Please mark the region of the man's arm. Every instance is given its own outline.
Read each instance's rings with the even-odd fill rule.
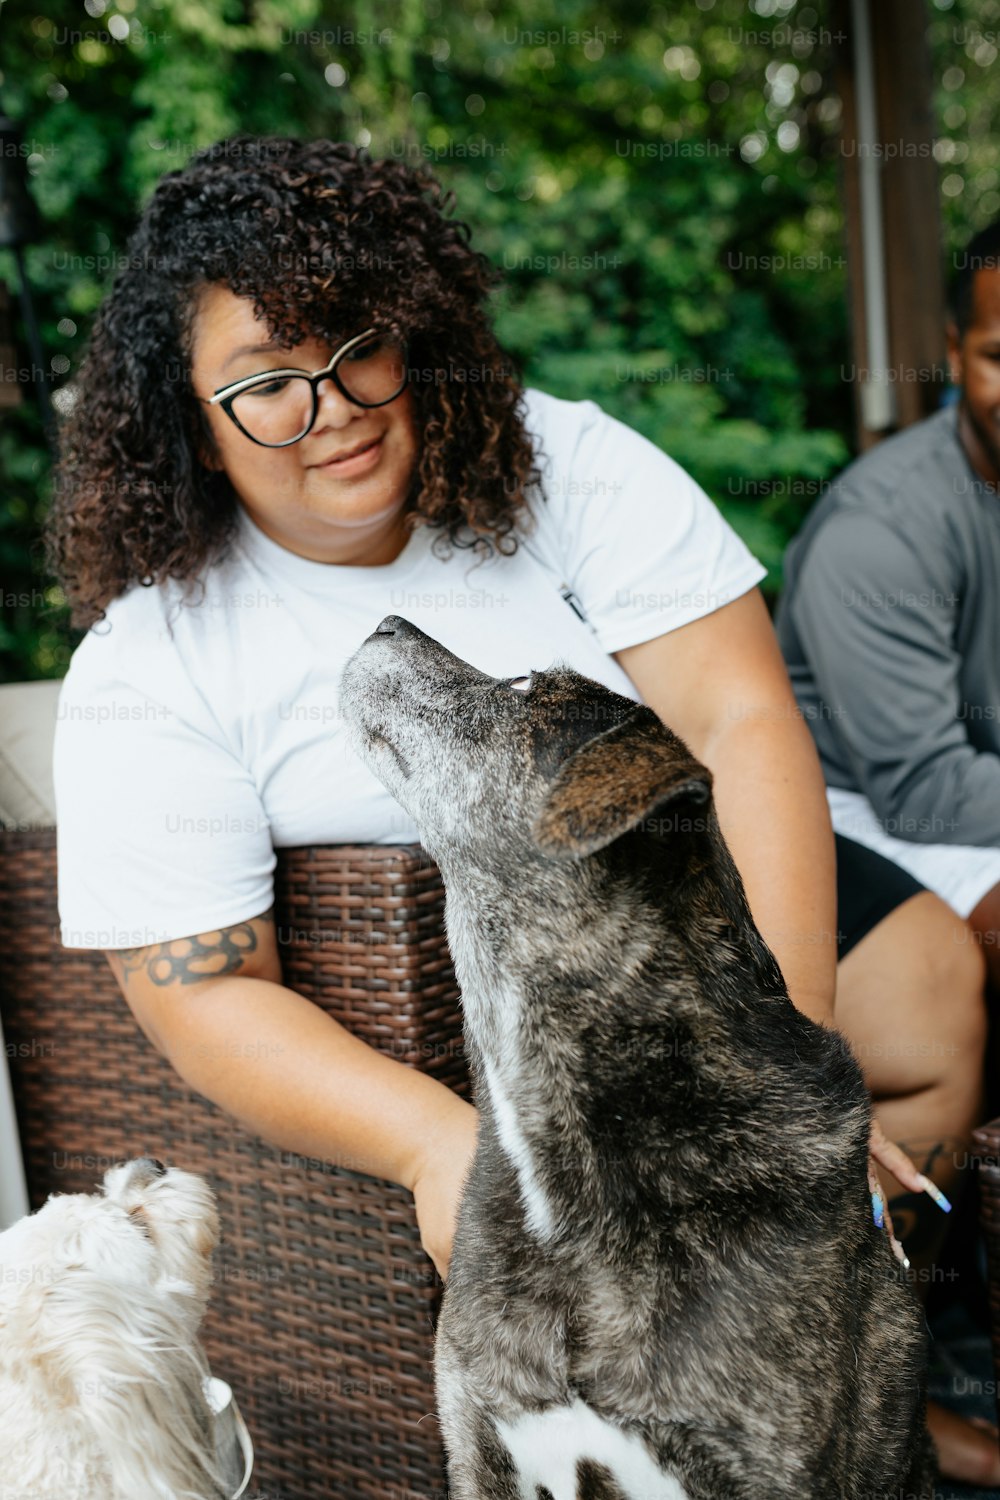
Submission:
[[[916,842],[1000,846],[1000,757],[971,745],[961,713],[961,655],[954,641],[962,583],[959,569],[942,545],[919,545],[878,518],[853,508],[826,521],[802,563],[791,608],[792,618],[837,739],[886,832]]]
[[[836,961],[835,853],[822,776],[812,738],[799,713],[763,598],[754,590],[709,615],[669,633],[613,653],[649,705],[713,772],[719,822],[743,879],[754,920],[779,963],[794,1004],[815,1021],[832,1020]]]

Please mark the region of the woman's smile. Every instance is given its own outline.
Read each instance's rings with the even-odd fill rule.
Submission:
[[[330,378],[319,383],[315,422],[300,440],[279,448],[252,441],[216,404],[203,406],[212,436],[201,458],[207,466],[224,470],[241,505],[258,527],[287,550],[317,561],[351,566],[384,565],[398,557],[410,535],[404,515],[419,451],[409,387],[385,404],[369,408],[350,401]],[[322,370],[335,348],[313,339],[292,348],[258,352],[269,337],[265,324],[255,316],[252,302],[217,284],[209,284],[199,296],[193,337],[192,374],[195,392],[203,402],[228,384],[250,378],[268,368]]]
[[[383,439],[381,435],[349,448],[343,454],[335,453],[326,459],[306,466],[336,473],[339,477],[369,472],[377,463],[383,452]]]

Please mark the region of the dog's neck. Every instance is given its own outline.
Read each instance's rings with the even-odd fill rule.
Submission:
[[[675,1004],[684,1001],[670,984],[682,946],[687,970],[697,972],[702,954],[715,982],[728,946],[746,991],[749,966],[752,988],[763,994],[785,993],[780,973],[753,924],[736,870],[720,837],[713,845],[711,860],[671,865],[669,846],[665,852],[641,839],[614,852],[563,866],[548,860],[526,858],[515,873],[442,856],[439,861],[446,885],[449,940],[473,1041],[488,1051],[498,1009],[515,993],[544,1005],[546,992],[578,993],[585,988],[610,1000],[668,986]],[[721,859],[729,863],[731,879],[721,883],[711,874]],[[725,1004],[725,986],[711,1003]],[[570,1023],[564,1003],[560,1014]]]
[[[754,1002],[744,941],[732,941],[738,906],[718,897],[708,864],[703,879],[685,867],[681,879],[662,878],[634,858],[637,847],[610,859],[587,860],[569,868],[524,864],[513,883],[486,869],[452,868],[444,861],[448,934],[461,991],[478,1105],[489,1117],[488,1130],[517,1176],[527,1229],[547,1242],[564,1216],[561,1184],[599,1199],[604,1192],[601,1161],[611,1152],[643,1150],[641,1133],[627,1123],[636,1111],[655,1110],[668,1137],[708,1058],[725,1067],[735,1008]],[[720,945],[730,942],[732,979],[718,986]]]
[[[526,1228],[541,1242],[554,1243],[583,1197],[592,1216],[629,1238],[628,1224],[661,1222],[663,1204],[703,1200],[706,1170],[719,1143],[740,1139],[759,1117],[783,1121],[788,1069],[773,1063],[776,1040],[793,1034],[805,1060],[797,1087],[816,1086],[810,1106],[820,1118],[826,1097],[818,1060],[824,1032],[794,1011],[774,959],[756,930],[727,850],[713,846],[704,856],[662,869],[657,849],[625,844],[614,855],[562,870],[522,863],[513,880],[497,871],[441,866],[446,885],[448,933],[462,996],[468,1047],[490,1160],[506,1159],[517,1180]],[[739,1169],[753,1181],[768,1181],[777,1169],[772,1151]],[[821,1168],[832,1136],[816,1129]],[[628,1162],[628,1171],[607,1171],[608,1162]],[[635,1202],[621,1198],[630,1182]]]

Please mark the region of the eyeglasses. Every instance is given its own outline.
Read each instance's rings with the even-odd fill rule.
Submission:
[[[314,373],[291,369],[276,369],[245,378],[217,390],[211,398],[197,398],[206,404],[220,407],[246,437],[258,445],[276,448],[288,446],[303,438],[312,428],[318,411],[318,386],[329,378],[343,397],[355,405],[371,409],[387,405],[401,394],[408,381],[405,345],[372,328],[346,342],[335,352],[327,366]]]

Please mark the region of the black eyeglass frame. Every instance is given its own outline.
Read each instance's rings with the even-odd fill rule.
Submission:
[[[324,379],[331,379],[342,396],[352,404],[367,409],[375,409],[389,404],[398,398],[409,383],[408,352],[405,340],[402,345],[404,373],[402,383],[392,396],[378,402],[362,401],[346,389],[338,373],[339,363],[357,346],[380,331],[375,328],[370,328],[346,342],[335,352],[327,366],[313,374],[299,369],[283,368],[261,372],[223,387],[216,391],[211,398],[197,398],[205,404],[220,407],[243,435],[257,445],[272,448],[281,448],[292,445],[308,435],[315,422],[319,406],[318,386]],[[278,378],[293,376],[306,379],[311,387],[312,411],[308,423],[302,432],[295,437],[279,443],[269,443],[255,437],[245,428],[231,407],[234,400],[248,390]]]

